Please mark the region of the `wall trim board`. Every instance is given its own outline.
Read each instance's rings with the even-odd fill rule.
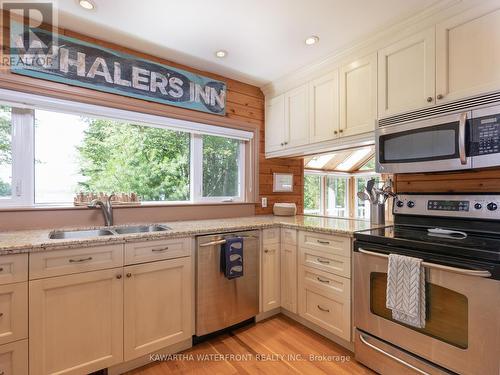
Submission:
[[[397,193],[405,193],[409,192],[418,193],[500,193],[500,168],[492,168],[488,169],[450,172],[409,174],[398,174],[394,176],[394,188]]]

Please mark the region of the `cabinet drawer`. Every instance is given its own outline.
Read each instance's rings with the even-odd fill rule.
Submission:
[[[334,275],[330,273],[321,271],[308,267],[302,266],[300,277],[302,278],[303,284],[307,287],[318,289],[332,298],[339,300],[349,302],[350,289],[351,285],[351,280],[346,278]]]
[[[25,282],[0,286],[0,344],[4,344],[28,337],[28,283]]]
[[[169,259],[187,256],[191,256],[192,238],[177,238],[179,239],[156,240],[150,241],[126,243],[125,246],[125,265],[143,263],[153,261]]]
[[[123,244],[104,246],[62,250],[34,253],[30,255],[30,280],[42,278],[83,272],[111,268],[119,267],[123,266]]]
[[[313,268],[332,273],[343,277],[350,278],[351,274],[351,259],[348,257],[340,256],[320,251],[313,250],[306,248],[300,248],[300,264]]]
[[[334,236],[317,233],[300,231],[299,234],[299,247],[306,247],[310,249],[317,250],[346,257],[350,257],[351,251],[351,239],[348,237]]]
[[[28,340],[18,341],[0,346],[0,374],[7,375],[28,375]]]
[[[28,277],[28,254],[17,254],[15,255],[4,255],[0,256],[0,285],[5,284],[24,281],[27,281]]]
[[[285,244],[292,245],[296,245],[297,243],[297,231],[294,229],[282,228],[281,231],[281,242]]]
[[[351,336],[350,301],[350,300],[332,298],[330,294],[304,284],[300,290],[301,297],[299,311],[300,315],[311,322],[350,342]]]
[[[280,241],[280,228],[273,228],[269,229],[266,229],[262,230],[262,236],[263,242],[264,244],[268,244],[279,243]]]

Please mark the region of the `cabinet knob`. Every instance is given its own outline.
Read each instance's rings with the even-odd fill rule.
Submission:
[[[343,133],[343,129],[340,129],[339,132],[342,133]]]
[[[445,97],[441,94],[438,94],[437,97],[438,100],[440,100],[444,98]]]
[[[334,133],[334,135],[337,135],[338,133],[339,132],[335,130]]]
[[[265,248],[264,253],[269,253],[269,251],[270,250],[266,249]]]
[[[283,142],[279,145],[284,146],[284,143]]]
[[[117,280],[118,279],[121,279],[123,277],[121,276],[123,275],[120,274],[116,275]]]
[[[427,96],[427,102],[429,102],[429,103],[433,101],[433,98],[429,96],[428,98]]]
[[[284,142],[284,145],[287,145],[288,143],[289,142]]]
[[[129,278],[133,275],[131,273],[127,273],[126,276],[128,278]]]

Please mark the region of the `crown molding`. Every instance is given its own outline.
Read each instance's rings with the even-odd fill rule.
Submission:
[[[405,17],[389,26],[386,25],[373,33],[368,37],[361,38],[347,46],[336,51],[330,54],[321,60],[298,69],[261,87],[261,89],[265,96],[275,96],[328,72],[336,68],[343,63],[364,56],[423,29],[433,26],[444,19],[454,15],[476,5],[478,1],[470,0],[438,0],[433,5],[422,11],[410,17]]]

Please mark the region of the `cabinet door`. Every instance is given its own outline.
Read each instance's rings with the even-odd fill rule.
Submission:
[[[29,282],[29,320],[30,374],[80,374],[89,373],[122,362],[123,356],[123,282],[122,277],[123,269],[118,268],[43,279]]]
[[[286,309],[294,313],[297,313],[297,245],[283,244],[282,243],[281,252],[281,306]]]
[[[0,286],[0,344],[8,343],[16,340],[23,339],[28,337],[28,283],[26,282],[10,284]]]
[[[308,85],[303,85],[286,93],[285,96],[285,148],[298,146],[306,144],[309,142],[309,113],[308,90]]]
[[[377,53],[357,60],[341,68],[340,87],[340,112],[341,116],[339,132],[341,136],[349,136],[374,131],[377,108],[377,102],[376,98],[377,92]]]
[[[283,149],[285,138],[285,95],[281,95],[267,100],[265,118],[265,149],[266,153]]]
[[[263,312],[265,312],[275,308],[280,307],[280,291],[281,287],[280,276],[280,243],[276,243],[272,244],[263,244],[262,263],[262,298]]]
[[[435,104],[435,32],[433,27],[394,44],[378,52],[378,116],[382,117]]]
[[[311,82],[309,91],[310,105],[309,111],[310,113],[310,142],[316,142],[330,140],[338,137],[339,125],[339,87],[338,72],[337,70]]]
[[[192,324],[193,294],[191,257],[175,259],[125,267],[124,300],[124,360],[127,361],[190,338],[192,334]]]
[[[449,19],[436,26],[437,80],[436,89],[438,102],[456,99],[500,89],[500,5],[498,1],[492,2],[491,1],[482,6],[479,6]]]
[[[28,339],[5,344],[0,346],[0,374],[5,375],[24,375],[28,374]]]

